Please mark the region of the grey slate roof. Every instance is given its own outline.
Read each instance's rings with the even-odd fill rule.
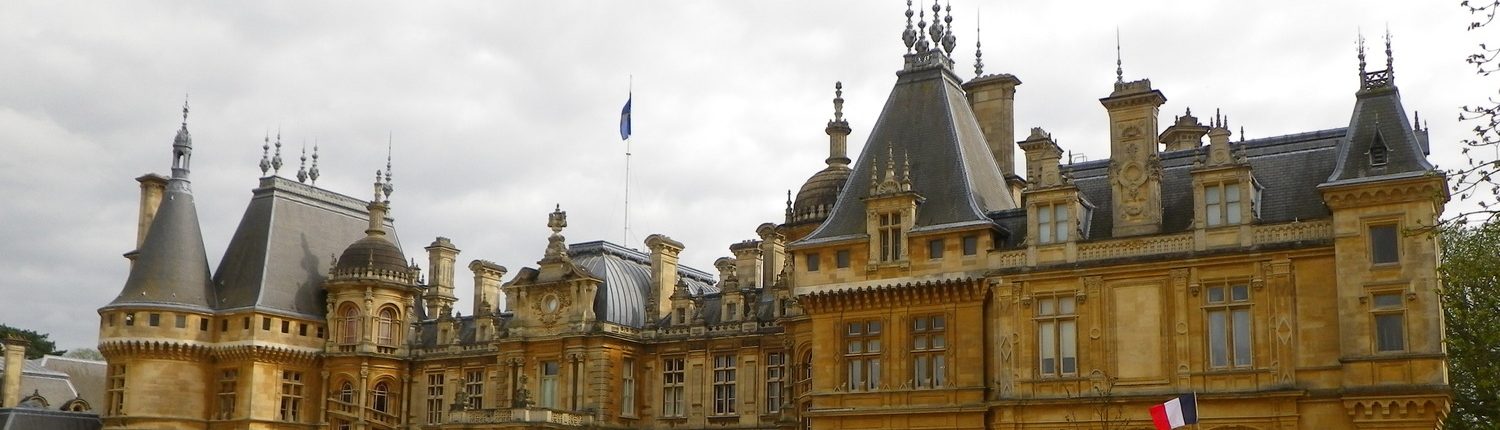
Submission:
[[[102,423],[96,414],[45,410],[22,408],[5,408],[0,410],[0,430],[97,430],[102,428]]]
[[[37,361],[37,365],[47,370],[65,374],[78,396],[85,401],[93,408],[102,408],[105,401],[104,397],[107,368],[106,362],[102,361],[88,360],[56,356],[45,356]],[[47,397],[58,406],[72,398],[58,398]]]
[[[322,284],[333,256],[367,235],[363,232],[368,226],[368,211],[364,201],[279,177],[269,177],[261,179],[213,277],[219,289],[217,309],[235,309],[249,307],[316,319],[325,318]],[[386,219],[387,239],[400,247],[391,219]]]
[[[975,222],[990,223],[985,213],[1018,207],[1007,191],[1003,177],[989,150],[957,77],[945,66],[932,66],[899,72],[896,83],[828,220],[801,242],[814,243],[863,235],[865,231],[865,206],[862,199],[868,196],[870,189],[871,168],[883,169],[888,154],[894,154],[898,167],[909,155],[912,190],[927,200],[917,208],[915,228]]]
[[[71,382],[68,374],[59,371],[48,369],[42,365],[42,360],[23,360],[19,398],[23,399],[35,393],[45,398],[48,404],[48,409],[57,409],[65,402],[79,396]],[[5,365],[0,362],[0,371],[4,371]],[[98,407],[98,405],[91,402],[91,406]]]
[[[1340,148],[1337,166],[1326,180],[1331,183],[1405,173],[1428,172],[1435,170],[1424,155],[1426,145],[1414,130],[1402,106],[1398,89],[1393,85],[1364,89],[1356,93],[1356,101],[1349,125],[1348,144]],[[1388,149],[1388,161],[1384,166],[1373,166],[1369,155],[1370,149],[1377,140],[1384,142]]]
[[[1346,129],[1339,128],[1231,143],[1237,149],[1243,149],[1256,179],[1264,188],[1260,209],[1261,222],[1272,223],[1327,218],[1332,214],[1323,203],[1321,193],[1316,187],[1326,179],[1335,167],[1340,142],[1345,135]],[[1207,146],[1194,149],[1161,153],[1161,190],[1163,209],[1163,233],[1169,233],[1191,230],[1194,208],[1191,171],[1195,160],[1207,150]],[[1082,196],[1095,205],[1084,240],[1110,239],[1112,231],[1112,197],[1107,175],[1109,159],[1102,159],[1083,163],[1064,165],[1063,170],[1071,175]],[[1004,228],[1011,230],[1013,238],[1006,244],[1012,247],[1020,246],[1026,227],[1024,211],[1007,211],[993,214]]]
[[[649,297],[655,294],[648,254],[604,241],[594,241],[570,245],[568,252],[574,263],[586,269],[590,274],[602,280],[593,305],[596,316],[601,320],[637,328],[642,327],[647,319],[645,310]],[[710,274],[687,266],[679,266],[678,275],[688,286],[689,292],[695,295],[709,294],[719,292]]]
[[[175,177],[169,180],[156,215],[151,224],[122,291],[106,308],[136,305],[163,305],[171,307],[179,307],[208,312],[215,300],[200,227],[192,194],[186,177]]]

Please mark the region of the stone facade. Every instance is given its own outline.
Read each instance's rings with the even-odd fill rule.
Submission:
[[[183,163],[170,180],[142,176],[142,228],[125,294],[101,310],[100,347],[110,366],[104,425],[117,429],[495,429],[509,428],[812,429],[943,428],[1149,428],[1148,408],[1180,394],[1197,393],[1202,429],[1433,429],[1449,405],[1434,239],[1420,232],[1439,218],[1447,198],[1444,176],[1425,160],[1426,131],[1407,122],[1390,70],[1361,73],[1354,118],[1347,127],[1238,142],[1219,113],[1205,126],[1189,111],[1159,131],[1157,115],[1167,98],[1147,80],[1119,81],[1102,102],[1109,116],[1112,155],[1103,161],[1065,164],[1057,141],[1039,127],[1015,143],[1016,76],[1004,74],[961,80],[953,70],[951,29],[936,21],[905,29],[906,58],[886,108],[856,161],[844,154],[850,123],[843,118],[841,92],[829,125],[829,167],[809,179],[779,224],[764,223],[705,272],[677,262],[685,245],[661,234],[648,236],[644,252],[605,242],[567,243],[562,207],[547,216],[550,237],[536,264],[514,272],[490,261],[472,260],[475,290],[469,316],[454,311],[458,244],[440,237],[427,247],[429,277],[407,263],[388,219],[390,176],[378,177],[369,203],[267,174],[205,299],[196,299],[206,262],[164,259],[153,243],[197,229]],[[331,231],[306,247],[344,250],[336,260],[279,262],[277,235]],[[269,221],[296,218],[303,207],[319,207],[356,223]],[[173,148],[192,154],[185,123]],[[1016,148],[1025,152],[1025,178],[1014,169]]]

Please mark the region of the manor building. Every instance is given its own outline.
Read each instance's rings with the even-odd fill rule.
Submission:
[[[189,179],[193,145],[185,120],[173,143],[171,176],[142,175],[139,236],[122,293],[100,311],[100,349],[109,363],[102,419],[109,429],[494,429],[517,428],[788,429],[1149,427],[1148,407],[1180,394],[1197,393],[1201,429],[1433,429],[1449,407],[1435,239],[1420,232],[1439,218],[1448,197],[1443,174],[1427,161],[1427,131],[1403,109],[1386,40],[1386,69],[1367,72],[1362,44],[1350,123],[1345,126],[1261,139],[1234,139],[1229,122],[1217,113],[1205,123],[1188,111],[1167,121],[1159,113],[1168,98],[1148,80],[1127,80],[1122,72],[1100,102],[1108,116],[1109,158],[1069,163],[1052,135],[1036,126],[1019,142],[1013,115],[1020,78],[981,70],[965,81],[955,70],[953,31],[934,4],[931,24],[907,11],[904,60],[887,100],[856,160],[849,157],[841,87],[828,126],[828,166],[807,180],[779,223],[763,223],[706,271],[678,264],[685,245],[659,233],[646,238],[644,252],[606,241],[567,243],[567,214],[558,207],[546,218],[550,236],[535,265],[514,271],[482,259],[469,262],[474,290],[467,316],[457,311],[456,242],[440,237],[426,247],[426,277],[400,244],[393,221],[389,164],[368,201],[316,187],[316,166],[295,180],[279,177],[280,157],[263,160],[263,174],[221,261],[210,271]]]

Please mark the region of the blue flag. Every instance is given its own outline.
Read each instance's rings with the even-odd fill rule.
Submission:
[[[631,134],[631,104],[633,96],[627,97],[627,102],[624,106],[621,113],[619,129],[621,138],[623,140],[627,140]]]

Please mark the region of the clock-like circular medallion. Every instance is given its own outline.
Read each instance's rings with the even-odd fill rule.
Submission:
[[[552,313],[556,312],[560,308],[560,304],[559,300],[557,296],[553,294],[549,294],[543,298],[543,308],[546,313]]]

